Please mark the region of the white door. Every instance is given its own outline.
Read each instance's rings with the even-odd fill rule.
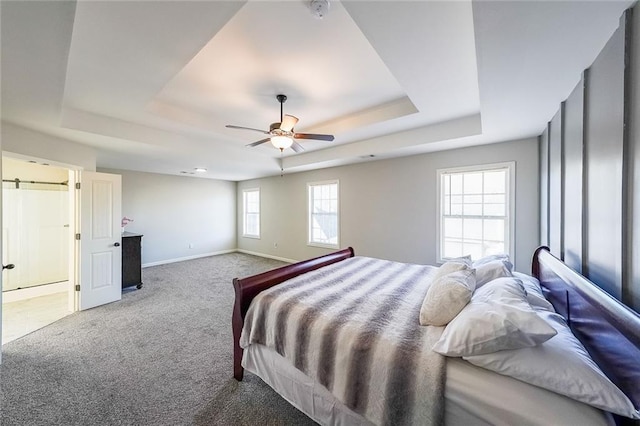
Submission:
[[[1,348],[2,332],[2,288],[3,275],[0,271],[0,365],[2,362],[2,352]],[[0,233],[2,230],[2,185],[0,185]],[[0,260],[4,259],[3,258],[2,245],[2,241],[0,238]],[[1,148],[0,145],[0,177],[2,174]],[[4,264],[2,270],[4,272]],[[4,238],[4,235],[1,237]]]
[[[80,176],[80,222],[79,226],[80,234],[79,309],[83,310],[115,301],[121,299],[121,190],[121,175],[81,171]]]

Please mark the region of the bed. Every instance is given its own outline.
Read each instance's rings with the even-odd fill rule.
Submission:
[[[577,400],[571,392],[563,395],[532,383],[510,374],[509,367],[519,369],[520,356],[530,356],[543,345],[533,348],[495,352],[506,357],[496,360],[492,354],[460,357],[444,357],[430,350],[435,340],[442,339],[447,327],[397,327],[420,313],[414,300],[422,299],[438,267],[404,264],[356,256],[351,248],[233,281],[236,296],[232,321],[234,341],[234,378],[242,380],[244,368],[257,375],[292,404],[320,424],[345,425],[392,424],[455,424],[474,425],[497,424],[640,424],[626,416],[637,417],[640,395],[640,316],[603,292],[541,247],[533,255],[532,271],[545,298],[539,304],[550,302],[555,312],[538,312],[553,322],[567,324],[591,357],[606,375],[615,391],[602,391],[604,402],[579,394]],[[381,319],[360,318],[358,312],[367,309],[381,311]],[[332,283],[351,286],[349,292],[336,294]],[[560,357],[557,376],[561,377],[565,370]],[[407,300],[398,302],[393,298],[402,293]],[[336,335],[326,333],[332,327],[341,331]],[[579,393],[588,384],[578,383]],[[378,328],[384,329],[386,334],[376,334]],[[547,374],[554,375],[552,367]]]

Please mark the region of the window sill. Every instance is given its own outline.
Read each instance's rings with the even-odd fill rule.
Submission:
[[[308,241],[307,246],[312,247],[322,248],[337,249],[340,247],[339,244],[327,244],[311,242],[309,242]]]

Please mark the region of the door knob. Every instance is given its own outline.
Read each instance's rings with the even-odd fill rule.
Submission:
[[[119,244],[121,243],[118,242],[114,243],[115,248],[116,247],[119,247],[121,245]]]
[[[6,264],[8,265],[3,265],[2,267],[3,271],[5,269],[14,269],[15,267],[15,265],[13,264]]]

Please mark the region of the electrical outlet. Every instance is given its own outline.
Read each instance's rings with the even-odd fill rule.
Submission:
[[[193,249],[194,248],[194,244],[193,243],[189,243],[189,249]]]
[[[275,248],[277,249],[278,247],[278,243],[276,242],[275,241],[273,245],[274,247]]]

